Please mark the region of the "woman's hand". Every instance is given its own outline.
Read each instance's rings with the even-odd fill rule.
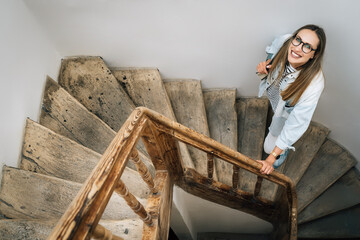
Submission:
[[[271,62],[271,59],[266,60],[268,61],[260,62],[257,66],[257,72],[260,74],[268,74],[268,69],[272,68],[271,67],[271,65],[267,65]]]
[[[260,171],[261,174],[267,174],[267,175],[271,174],[274,170],[273,165],[276,159],[271,155],[269,155],[266,159],[265,161],[260,160],[256,160],[256,161],[262,164],[262,167]]]

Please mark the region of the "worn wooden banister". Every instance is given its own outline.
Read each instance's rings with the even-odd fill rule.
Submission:
[[[214,167],[214,156],[210,153],[207,154],[208,164],[208,176],[209,180],[212,180],[213,179]]]
[[[254,194],[254,198],[257,198],[259,194],[261,187],[263,179],[261,176],[258,176],[257,179],[257,181],[255,185]]]
[[[295,240],[297,232],[297,201],[295,187],[291,179],[282,174],[275,171],[269,175],[261,175],[260,170],[262,165],[254,160],[223,145],[204,135],[198,133],[147,108],[139,107],[134,110],[107,149],[96,167],[66,212],[59,221],[49,238],[50,239],[88,239],[94,231],[109,200],[114,190],[121,193],[132,208],[138,210],[139,214],[146,224],[142,234],[148,239],[167,239],[169,223],[169,217],[172,195],[172,187],[175,182],[186,191],[233,208],[242,209],[246,206],[250,208],[248,212],[267,220],[272,221],[276,220],[275,206],[280,204],[274,204],[258,196],[263,178],[284,187],[285,191],[282,207],[281,216],[287,221],[289,240]],[[136,198],[128,193],[126,186],[119,180],[129,159],[138,159],[137,152],[133,149],[141,137],[156,171],[155,178],[152,183],[143,167],[137,167],[142,174],[144,181],[151,187],[156,185],[159,193],[150,195],[146,209],[138,204]],[[208,178],[198,175],[195,170],[184,168],[179,149],[178,140],[208,153]],[[213,158],[216,157],[234,165],[233,186],[229,186],[213,180],[214,168]],[[237,189],[239,167],[259,176],[254,193],[248,193]],[[158,220],[151,221],[151,217]],[[161,181],[167,181],[166,185]],[[279,232],[284,236],[285,232]]]
[[[113,235],[111,231],[102,226],[103,225],[98,224],[95,229],[94,233],[92,234],[92,238],[95,240],[124,240],[123,238]]]
[[[139,155],[137,149],[134,148],[130,156],[131,160],[134,162],[137,169],[142,178],[149,187],[150,191],[155,194],[156,192],[157,194],[157,190],[154,184],[154,182],[150,173],[148,169],[144,163],[140,160]]]
[[[238,188],[239,180],[239,169],[241,168],[237,167],[239,166],[233,165],[233,175],[232,180],[233,188],[236,189]]]
[[[115,189],[115,191],[119,193],[125,200],[127,203],[136,214],[140,216],[144,223],[150,226],[152,225],[152,220],[151,215],[147,212],[142,204],[137,200],[133,194],[131,194],[125,184],[120,180],[119,180]]]

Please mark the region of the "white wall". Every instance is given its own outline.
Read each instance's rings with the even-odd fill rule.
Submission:
[[[1,115],[0,120],[0,162],[1,166],[5,164],[16,167],[19,159],[25,121],[28,116],[34,120],[38,120],[43,85],[47,75],[56,77],[60,62],[60,57],[55,49],[37,23],[23,2],[19,0],[2,0],[0,10],[0,28],[1,32],[0,45],[1,58],[0,59],[0,77],[1,81],[0,96]]]

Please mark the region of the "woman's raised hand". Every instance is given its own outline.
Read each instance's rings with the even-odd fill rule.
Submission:
[[[266,60],[268,61],[260,62],[257,66],[257,72],[260,74],[268,74],[268,69],[272,68],[271,67],[271,65],[267,65],[271,62],[271,59]]]

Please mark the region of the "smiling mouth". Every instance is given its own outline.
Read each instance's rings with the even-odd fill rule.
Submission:
[[[291,55],[295,58],[300,58],[301,56],[297,54],[293,51],[291,49]]]

